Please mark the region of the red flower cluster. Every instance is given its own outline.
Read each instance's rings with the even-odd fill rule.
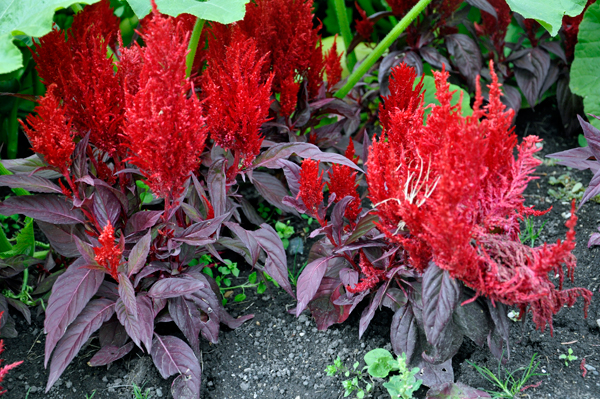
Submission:
[[[337,34],[334,39],[333,45],[325,55],[325,71],[327,75],[328,89],[330,92],[334,86],[341,80],[342,72],[341,60],[342,54],[338,55],[337,50]]]
[[[539,149],[535,146],[540,140],[534,136],[528,136],[518,148],[518,160],[512,155],[517,141],[511,126],[513,111],[504,112],[505,106],[500,102],[501,89],[491,63],[493,82],[490,86],[490,101],[485,107],[478,87],[472,116],[463,118],[459,105],[452,105],[446,72],[435,72],[438,106],[432,106],[427,122],[423,124],[423,94],[412,89],[417,74],[404,64],[394,71],[390,84],[391,95],[381,109],[384,132],[379,140],[374,142],[370,152],[367,178],[371,199],[376,206],[381,221],[380,226],[389,239],[404,245],[414,266],[422,272],[431,260],[480,294],[509,305],[518,306],[524,311],[529,307],[539,328],[543,329],[547,322],[552,329],[552,316],[564,305],[572,305],[576,297],[582,296],[588,306],[592,292],[582,289],[562,290],[562,281],[557,290],[548,276],[549,271],[562,275],[565,266],[571,278],[576,261],[571,253],[574,243],[575,216],[566,225],[571,229],[565,242],[534,248],[521,244],[519,223],[524,216],[537,213],[524,205],[523,192],[540,162],[532,156]],[[393,98],[400,93],[410,98]]]
[[[323,188],[325,183],[323,181],[323,174],[319,172],[319,168],[320,162],[309,159],[305,159],[302,163],[302,167],[300,173],[300,187],[298,195],[302,200],[310,215],[318,220],[321,225],[325,225],[321,214],[321,210],[323,206]]]
[[[496,10],[497,18],[490,14],[484,11],[481,11],[482,23],[481,25],[475,24],[478,34],[486,36],[490,38],[497,52],[500,56],[504,56],[504,39],[506,35],[507,29],[511,22],[512,18],[512,13],[508,5],[505,0],[489,0],[490,5]]]
[[[360,198],[357,192],[357,187],[358,185],[356,181],[357,172],[348,166],[336,164],[333,164],[331,169],[328,173],[329,177],[329,181],[327,184],[330,194],[335,194],[336,196],[334,201],[338,202],[347,196],[350,196],[354,198],[347,206],[345,213],[345,217],[352,223],[356,220],[361,210]],[[345,154],[345,156],[356,163],[354,152],[354,144],[351,138]]]
[[[355,6],[357,9],[361,18],[355,20],[355,28],[358,34],[363,38],[367,40],[371,37],[374,27],[374,22],[368,19],[366,12],[361,8],[357,2],[355,2]]]
[[[418,0],[388,0],[387,3],[391,7],[393,14],[397,17],[402,17],[413,7],[418,3]]]
[[[126,94],[126,121],[123,129],[127,144],[132,154],[128,160],[140,168],[153,192],[166,200],[176,199],[181,195],[190,173],[199,167],[201,153],[203,149],[207,134],[199,100],[192,94],[188,99],[188,93],[193,92],[191,83],[186,77],[186,67],[185,62],[187,51],[188,36],[183,29],[180,22],[174,24],[172,18],[163,17],[153,4],[153,16],[146,26],[143,35],[146,46],[137,50],[141,54],[142,64],[139,76],[138,92]]]
[[[577,42],[577,37],[579,30],[579,26],[587,9],[596,0],[588,0],[584,9],[580,15],[572,17],[565,15],[563,18],[562,25],[564,37],[565,49],[565,54],[568,60],[572,60],[574,53],[574,49]]]
[[[93,248],[96,262],[101,266],[117,281],[119,281],[118,276],[118,268],[120,264],[123,251],[122,245],[115,245],[114,229],[109,220],[107,223],[99,237],[100,247]]]
[[[52,84],[48,89],[45,97],[41,98],[38,106],[34,109],[38,116],[28,115],[27,120],[27,124],[21,123],[35,152],[43,155],[48,164],[57,168],[65,175],[72,162],[71,156],[75,147],[71,125],[71,120],[68,119],[65,107],[61,107],[59,99],[55,95],[56,85]]]
[[[2,366],[0,369],[0,384],[5,379],[10,370],[14,369],[15,368],[23,363],[23,361],[18,361],[11,364]],[[0,340],[0,354],[4,352],[4,344],[3,340]],[[7,390],[0,387],[0,395],[1,395],[7,392]],[[0,320],[3,316],[4,311],[0,311]],[[4,359],[0,359],[0,363],[2,363]]]
[[[355,294],[374,288],[379,282],[387,280],[385,276],[385,270],[381,269],[375,268],[372,264],[367,258],[361,250],[360,255],[360,260],[359,264],[363,277],[361,281],[353,287],[347,286],[344,288],[349,292]]]
[[[273,78],[272,73],[264,80],[261,72],[265,65],[265,55],[261,59],[256,49],[255,39],[233,41],[225,50],[216,45],[215,40],[211,40],[209,45],[210,53],[208,67],[203,76],[203,92],[207,99],[207,122],[209,131],[216,144],[226,149],[234,151],[236,169],[240,164],[245,167],[249,166],[259,152],[263,139],[260,132],[261,125],[267,120],[271,102],[270,97]]]
[[[263,80],[267,80],[271,71],[273,75],[273,92],[286,93],[287,105],[282,108],[287,112],[300,86],[292,83],[304,80],[308,81],[309,94],[312,98],[317,95],[322,84],[322,76],[324,65],[319,33],[320,26],[315,27],[313,20],[313,0],[258,0],[249,3],[246,7],[246,14],[243,21],[238,22],[236,26],[224,26],[216,23],[212,28],[212,32],[215,38],[212,45],[221,48],[216,50],[221,52],[226,45],[233,46],[233,41],[237,41],[241,37],[251,37],[255,39],[258,54],[266,55],[266,61],[262,68]]]
[[[73,27],[69,30],[66,41],[64,31],[56,30],[40,39],[40,43],[34,43],[35,49],[32,53],[39,74],[46,85],[57,84],[55,95],[63,101],[68,118],[72,120],[73,126],[81,137],[90,131],[90,142],[100,149],[112,155],[119,149],[119,138],[123,117],[123,91],[114,72],[113,58],[107,58],[109,45],[114,44],[120,21],[113,13],[108,0],[104,0],[88,7],[74,17]]]

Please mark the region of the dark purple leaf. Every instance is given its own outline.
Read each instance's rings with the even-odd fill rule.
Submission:
[[[4,312],[3,316],[0,320],[0,330],[1,328],[0,334],[2,338],[14,338],[18,336],[16,329],[16,325],[13,318],[9,315],[7,299],[4,295],[0,295],[0,312]]]
[[[74,241],[78,250],[79,254],[83,259],[87,265],[97,265],[95,258],[95,253],[92,246],[89,243],[85,242],[78,237],[77,236],[73,236]]]
[[[78,237],[83,239],[85,235],[83,226],[81,224],[73,225],[58,225],[46,223],[38,220],[36,222],[39,227],[47,238],[53,249],[59,254],[68,258],[78,257],[80,254],[73,239],[73,235],[77,235]]]
[[[554,41],[552,42],[548,41],[544,41],[539,44],[539,46],[552,53],[559,57],[560,59],[566,63],[568,62],[566,56],[566,55],[562,47],[560,42]]]
[[[548,72],[542,86],[540,90],[540,98],[544,93],[550,89],[552,85],[556,82],[559,76],[560,71],[556,63],[551,61],[550,66]]]
[[[8,216],[15,214],[21,214],[45,222],[53,224],[70,224],[85,223],[85,218],[82,212],[77,209],[73,209],[65,197],[46,194],[34,195],[27,196],[11,197],[0,203],[0,214]]]
[[[175,379],[172,385],[172,392],[174,399],[198,399],[200,394],[201,378],[201,370],[200,365],[192,349],[180,339],[173,336],[160,336],[154,333],[154,337],[151,354],[153,361],[161,375],[165,379],[174,374],[180,374]]]
[[[548,53],[538,48],[534,48],[522,57],[514,61],[514,71],[518,86],[522,91],[530,106],[534,106],[537,102],[541,94],[541,89],[548,74],[550,66],[550,57]]]
[[[293,198],[298,195],[300,187],[300,175],[301,167],[297,164],[288,160],[282,159],[277,162],[283,170],[289,188]]]
[[[243,214],[245,215],[249,222],[257,226],[259,226],[265,222],[263,218],[259,215],[253,205],[243,197],[237,198],[237,200],[241,207]]]
[[[129,340],[129,338],[125,329],[120,323],[116,317],[112,317],[111,320],[103,324],[99,331],[98,336],[100,343],[100,347],[110,346],[122,347]]]
[[[261,172],[253,172],[252,180],[256,189],[263,198],[272,205],[286,213],[291,213],[297,215],[299,214],[294,208],[284,204],[281,199],[289,195],[288,190],[284,187],[283,183],[275,177],[267,173]]]
[[[102,347],[90,360],[88,363],[90,366],[94,367],[107,365],[125,356],[132,350],[134,346],[134,342],[130,342],[121,347],[113,346],[111,345]]]
[[[213,208],[215,217],[225,214],[227,207],[227,198],[226,191],[227,193],[225,170],[225,159],[221,159],[211,164],[208,174],[207,180],[208,190]]]
[[[113,316],[115,303],[107,299],[96,299],[88,303],[81,313],[68,328],[61,339],[56,346],[52,358],[48,382],[46,388],[47,393],[69,364],[75,357],[83,345],[95,331],[99,329],[101,325]]]
[[[423,323],[428,342],[436,347],[444,335],[444,331],[452,321],[452,316],[460,297],[460,286],[456,280],[451,277],[448,272],[440,268],[435,263],[431,262],[423,275]]]
[[[223,224],[230,229],[238,238],[243,245],[247,248],[251,266],[254,267],[259,258],[260,252],[260,247],[252,232],[250,232],[242,228],[238,223],[227,222]]]
[[[345,242],[345,245],[351,244],[366,234],[371,230],[376,227],[375,222],[379,221],[377,214],[373,213],[367,213],[367,214],[360,216],[356,225],[354,229],[348,238]]]
[[[92,205],[93,212],[98,222],[103,229],[106,225],[109,220],[112,226],[115,226],[121,211],[121,205],[118,199],[106,188],[99,185],[93,195],[93,207]]]
[[[280,168],[278,161],[282,159],[286,159],[294,153],[301,158],[308,158],[319,161],[325,162],[329,162],[347,166],[362,172],[362,169],[356,165],[351,160],[340,154],[323,152],[315,145],[307,143],[280,143],[273,146],[256,158],[252,168],[265,167],[275,169]]]
[[[34,171],[36,176],[39,176],[48,179],[58,178],[62,176],[59,172],[49,169],[40,169],[47,167],[46,163],[42,161],[38,155],[34,154],[26,158],[21,159],[5,160],[0,161],[4,167],[15,174],[24,174],[29,175]]]
[[[151,240],[152,238],[150,230],[146,235],[139,240],[132,249],[129,255],[127,266],[127,276],[130,277],[135,274],[136,274],[143,268],[146,263],[150,247]]]
[[[65,273],[58,277],[51,293],[46,310],[46,316],[44,324],[44,328],[47,333],[45,347],[45,365],[46,367],[50,356],[54,348],[65,332],[67,328],[76,318],[84,308],[90,299],[95,295],[104,279],[105,273],[97,270],[85,269],[86,264],[83,258],[79,258],[69,266]]]
[[[318,291],[313,299],[308,306],[315,320],[318,330],[322,331],[326,329],[330,326],[336,323],[340,323],[347,319],[350,313],[350,306],[339,306],[334,303],[342,296],[340,295],[341,281],[337,278],[330,278],[324,277]]]
[[[299,317],[306,307],[309,302],[312,301],[318,290],[329,263],[333,256],[319,258],[307,264],[298,279],[297,284],[297,299],[296,316]]]
[[[443,363],[434,365],[423,360],[417,365],[422,371],[415,377],[423,380],[423,385],[430,387],[434,387],[453,382],[454,380],[454,374],[452,364],[452,358]]]
[[[152,286],[148,292],[148,296],[151,298],[160,298],[165,299],[177,297],[184,295],[191,294],[207,286],[203,283],[195,279],[187,277],[172,277],[170,278],[166,278],[158,281]]]
[[[195,352],[199,352],[199,335],[202,328],[202,315],[194,301],[188,301],[185,297],[176,297],[168,300],[169,313],[175,323],[182,332]]]
[[[446,71],[452,71],[451,65],[447,58],[438,52],[438,50],[433,47],[425,46],[427,47],[420,47],[419,51],[424,60],[436,68],[442,69],[444,65]]]
[[[162,215],[164,211],[144,211],[135,213],[127,222],[125,229],[125,234],[129,236],[130,235],[137,232],[142,231],[154,226],[159,219]]]
[[[258,244],[265,252],[267,256],[265,267],[266,272],[287,292],[293,297],[295,297],[289,281],[289,276],[287,266],[287,258],[283,244],[276,231],[269,224],[262,224],[260,229],[251,233],[256,240]]]
[[[475,88],[475,82],[480,73],[483,64],[482,61],[482,56],[479,47],[472,38],[464,34],[458,33],[445,36],[445,40],[446,46],[451,56],[453,56],[455,65],[466,79],[471,87]]]
[[[135,298],[135,308],[138,313],[134,315],[121,298],[118,299],[115,306],[115,311],[120,322],[125,328],[128,335],[138,347],[142,348],[142,342],[150,353],[151,350],[154,315],[151,300],[144,295]]]
[[[347,207],[350,202],[354,200],[354,197],[350,196],[346,196],[346,197],[342,199],[334,206],[331,217],[332,225],[332,231],[336,240],[339,246],[342,242],[342,236],[344,232],[344,215]]]
[[[491,396],[487,393],[470,387],[460,382],[455,383],[447,383],[441,386],[434,387],[428,391],[426,399],[476,399],[491,398]]]
[[[495,8],[486,0],[466,0],[466,2],[470,5],[490,14],[495,18],[497,19],[497,14]]]
[[[218,336],[220,329],[220,314],[217,310],[219,306],[219,301],[214,293],[211,289],[207,288],[192,295],[186,296],[186,298],[192,300],[195,304],[203,313],[204,319],[201,320],[200,327],[202,335],[205,339],[212,343],[218,343]]]
[[[18,300],[11,298],[6,298],[8,304],[21,313],[26,320],[28,324],[31,324],[31,313],[29,307],[22,302]]]
[[[21,188],[31,192],[52,193],[57,193],[62,194],[61,188],[48,179],[39,176],[19,175],[2,175],[0,178],[0,186],[7,186],[11,188]]]
[[[43,279],[37,286],[31,295],[40,295],[45,293],[49,291],[55,283],[58,277],[64,273],[67,269],[61,269],[56,272],[51,274]]]
[[[119,296],[124,306],[125,313],[128,318],[137,322],[138,317],[138,313],[136,301],[135,290],[131,282],[127,276],[123,273],[119,273],[119,279],[118,290]],[[117,310],[117,315],[122,322],[119,316],[119,310]]]
[[[556,90],[556,97],[558,104],[558,109],[560,113],[563,126],[567,126],[567,135],[570,135],[578,126],[577,119],[574,117],[579,114],[583,108],[583,98],[571,92],[569,85],[570,80],[569,76],[563,76],[558,79]]]
[[[408,299],[403,291],[394,287],[392,287],[387,289],[387,290],[382,301],[382,305],[387,307],[393,311],[396,312],[402,307],[406,305]]]
[[[487,337],[491,330],[490,321],[484,308],[477,300],[464,305],[457,306],[454,312],[453,320],[456,326],[460,328],[461,332],[475,342],[477,345],[482,346],[485,344]],[[470,298],[463,296],[462,300],[466,301]]]
[[[406,353],[407,361],[409,364],[415,354],[418,342],[418,326],[411,304],[406,304],[396,311],[392,319],[390,330],[390,334],[392,347],[396,355],[401,355],[402,353]]]
[[[73,153],[74,163],[73,161],[72,168],[73,174],[77,180],[78,179],[84,176],[88,175],[88,165],[87,163],[88,159],[86,153],[91,132],[90,129],[81,140],[77,143]]]
[[[149,264],[142,269],[136,276],[134,280],[134,287],[137,287],[140,281],[144,278],[155,272],[162,271],[166,272],[170,271],[166,264],[162,262],[154,261]]]
[[[229,212],[211,219],[195,223],[184,230],[174,238],[174,241],[182,242],[196,246],[214,242],[217,238],[210,238],[214,233],[218,231],[221,225],[226,219],[230,217],[230,212]]]
[[[359,338],[361,338],[371,321],[374,315],[376,310],[380,305],[384,294],[387,288],[387,284],[382,284],[379,288],[375,296],[368,307],[362,313],[359,325]]]
[[[505,305],[496,301],[493,303],[488,299],[486,301],[492,319],[498,331],[504,340],[508,342],[510,330],[510,322],[507,315],[508,311]]]
[[[10,278],[15,276],[22,272],[29,267],[35,265],[43,263],[43,261],[26,255],[15,255],[17,256],[12,256],[6,259],[0,259],[0,279]]]
[[[103,297],[107,297],[105,298],[111,299],[116,302],[119,297],[118,285],[112,281],[104,280],[97,291],[96,296]]]

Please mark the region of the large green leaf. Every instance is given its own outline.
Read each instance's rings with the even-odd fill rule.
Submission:
[[[562,23],[562,19],[564,15],[573,16],[579,15],[583,10],[587,0],[506,0],[512,10],[520,14],[525,18],[529,18],[537,20],[553,36],[557,35]]]
[[[161,13],[173,16],[177,16],[183,13],[190,14],[202,19],[227,24],[243,19],[245,12],[245,5],[250,0],[210,0],[201,2],[197,0],[156,0],[157,7]],[[134,12],[140,19],[147,15],[151,12],[151,5],[150,0],[127,0]]]
[[[14,36],[19,35],[24,35],[36,37],[40,37],[50,32],[52,28],[53,18],[55,12],[60,9],[68,7],[75,3],[92,4],[100,0],[0,0],[0,74],[4,73],[8,73],[18,69],[23,66],[21,51],[13,44]]]
[[[575,57],[571,68],[570,83],[571,91],[583,97],[584,106],[585,112],[600,116],[600,2],[597,2],[588,8],[580,25],[578,37],[578,42],[575,48]],[[590,118],[591,124],[600,129],[600,121],[594,118]]]

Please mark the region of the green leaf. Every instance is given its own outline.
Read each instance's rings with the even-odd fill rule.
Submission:
[[[60,9],[68,7],[75,3],[93,4],[100,0],[0,0],[0,74],[12,72],[24,66],[21,52],[13,42],[14,36],[23,35],[38,37],[43,36],[51,31],[54,13]]]
[[[537,20],[552,36],[556,36],[562,24],[563,15],[574,16],[579,15],[583,10],[587,0],[529,0],[525,1],[521,0],[506,0],[512,10],[520,14],[525,18],[529,18]]]
[[[251,284],[255,284],[257,279],[257,271],[253,272],[248,276],[248,282]]]
[[[174,17],[184,13],[190,14],[202,19],[209,21],[215,21],[224,24],[228,24],[243,19],[245,14],[245,6],[250,0],[210,0],[206,1],[188,0],[155,0],[160,12]],[[149,0],[126,0],[140,20],[151,12],[151,4]]]
[[[246,299],[246,295],[243,293],[239,294],[234,297],[234,302],[240,302],[245,300]]]
[[[266,285],[264,281],[260,281],[257,288],[257,293],[260,294],[264,293],[266,290]]]
[[[206,267],[202,269],[203,273],[213,278],[214,278],[213,272],[211,268],[207,267]]]
[[[389,351],[381,348],[377,348],[367,353],[364,357],[366,363],[368,367],[368,371],[371,376],[378,378],[386,378],[391,370],[394,368],[393,363],[395,363],[394,358]]]
[[[3,252],[0,256],[1,258],[5,258],[14,256],[19,255],[24,255],[33,256],[35,251],[35,240],[33,226],[33,219],[29,218],[26,218],[26,223],[25,225],[18,234],[16,238],[16,244],[9,251]]]
[[[585,112],[600,116],[600,33],[600,3],[597,2],[588,8],[579,27],[578,42],[575,48],[575,57],[571,69],[570,87],[572,92],[583,97],[583,100]],[[600,121],[594,118],[589,118],[591,124],[600,129]]]
[[[457,85],[450,84],[449,91],[454,92],[451,102],[452,106],[459,103],[461,94],[462,92],[462,100],[461,107],[463,116],[472,115],[472,109],[470,106],[470,97],[468,93]],[[435,96],[436,94],[435,80],[432,76],[425,75],[423,80],[424,100],[424,106],[431,104],[441,105]],[[426,107],[424,115],[427,117],[431,110]],[[415,87],[419,80],[421,79],[415,79]]]

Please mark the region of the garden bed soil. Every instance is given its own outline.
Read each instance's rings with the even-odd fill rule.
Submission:
[[[227,304],[229,311],[235,316],[253,313],[255,317],[234,331],[224,328],[217,346],[203,341],[201,348],[202,376],[202,399],[343,398],[342,377],[328,377],[324,370],[338,355],[348,367],[356,361],[362,361],[364,354],[375,347],[389,348],[389,329],[392,314],[387,311],[378,312],[362,339],[358,339],[359,308],[343,325],[335,325],[326,331],[317,331],[314,322],[307,313],[297,318],[287,312],[296,305],[294,300],[282,290],[271,288],[259,296],[256,291],[246,290],[247,298],[244,302]],[[544,376],[532,378],[528,383],[536,385],[519,394],[523,398],[589,399],[600,397],[600,314],[598,248],[587,250],[587,240],[600,223],[600,204],[589,202],[578,213],[575,284],[595,292],[587,319],[583,319],[583,308],[581,300],[571,309],[564,309],[554,319],[554,337],[547,331],[537,331],[530,319],[522,328],[520,323],[514,323],[511,329],[510,359],[505,366],[510,370],[527,366],[535,352],[540,362],[538,370]],[[132,383],[149,390],[149,398],[170,397],[170,381],[163,380],[155,369],[149,356],[138,350],[109,367],[92,368],[86,364],[98,348],[96,339],[91,340],[47,395],[44,391],[48,373],[43,367],[44,351],[43,315],[35,316],[31,326],[16,314],[19,338],[4,340],[7,348],[3,356],[9,362],[23,359],[25,363],[11,372],[3,386],[9,390],[2,399],[24,398],[29,389],[29,398],[65,399],[90,397],[94,393],[94,398],[132,398]],[[586,184],[592,176],[588,171],[581,172],[560,166],[541,165],[538,170],[539,180],[532,182],[527,191],[527,205],[536,205],[538,209],[553,208],[550,212],[536,221],[537,228],[546,220],[540,239],[549,243],[565,237],[565,222],[571,207],[569,202],[557,200],[548,195],[550,177],[567,173]],[[543,155],[577,146],[576,139],[560,137],[560,119],[555,105],[547,101],[534,111],[524,110],[516,122],[520,138],[525,134],[536,134],[544,139]],[[486,348],[480,348],[467,339],[453,363],[456,380],[475,387],[494,389],[465,360],[496,370],[499,363]],[[566,365],[558,357],[570,348],[578,359]],[[378,382],[376,391],[367,397],[388,398]],[[583,358],[588,367],[585,379],[580,366]],[[175,329],[175,325],[161,324],[160,330]],[[416,397],[424,397],[426,391],[422,388]],[[299,265],[305,261],[299,257],[294,260]]]

